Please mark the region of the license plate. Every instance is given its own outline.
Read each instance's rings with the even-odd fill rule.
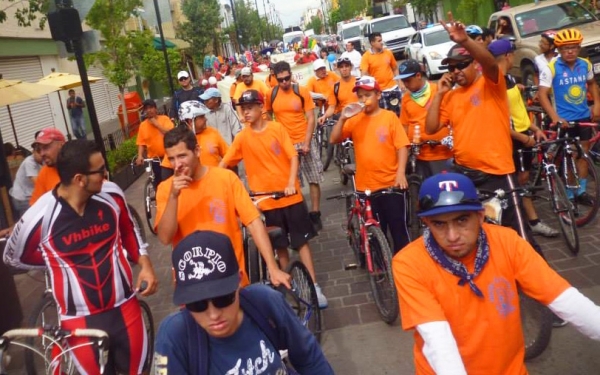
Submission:
[[[600,74],[600,63],[594,63],[593,66],[593,70],[594,74]]]

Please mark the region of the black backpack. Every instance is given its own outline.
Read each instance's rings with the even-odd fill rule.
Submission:
[[[299,85],[296,83],[291,84],[294,94],[297,96],[301,99],[302,108],[304,108],[304,97],[300,94]],[[272,106],[279,90],[279,85],[276,85],[273,89],[271,93],[271,106]]]

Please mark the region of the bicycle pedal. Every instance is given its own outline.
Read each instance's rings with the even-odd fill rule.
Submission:
[[[344,266],[344,270],[353,270],[358,269],[358,264],[354,263],[349,263],[351,264],[348,264]]]

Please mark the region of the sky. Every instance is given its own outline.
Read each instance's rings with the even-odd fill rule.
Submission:
[[[282,21],[284,27],[295,25],[293,26],[299,25],[301,17],[307,8],[314,8],[321,7],[321,0],[269,0],[270,3],[274,6]],[[260,15],[264,13],[263,6],[263,0],[257,0]],[[266,6],[268,1],[264,0]]]

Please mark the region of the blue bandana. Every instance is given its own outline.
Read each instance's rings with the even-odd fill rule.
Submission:
[[[466,266],[461,262],[447,256],[433,237],[428,227],[423,234],[425,246],[427,251],[434,261],[440,265],[443,269],[459,278],[458,285],[463,287],[467,282],[473,292],[479,297],[484,297],[481,291],[473,281],[480,273],[489,259],[489,245],[484,230],[481,229],[478,237],[474,271],[472,274],[468,273]]]

